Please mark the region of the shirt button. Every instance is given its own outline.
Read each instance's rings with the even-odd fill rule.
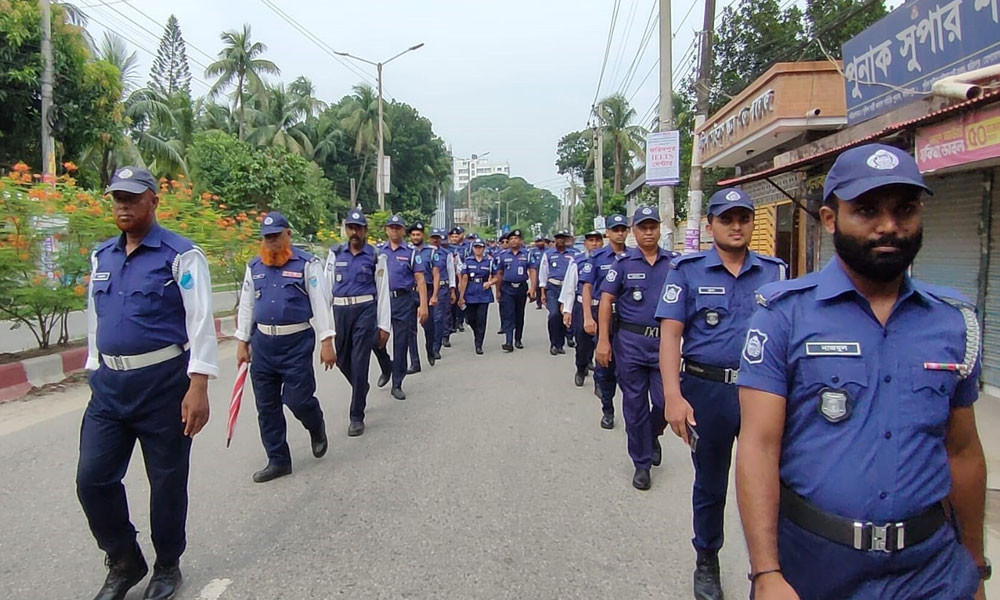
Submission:
[[[885,500],[888,496],[889,495],[885,492],[881,492],[879,495],[879,498],[883,500]]]
[[[945,384],[941,384],[939,388],[939,390],[941,393],[945,393],[947,389],[946,385]]]
[[[831,381],[834,383],[838,383],[839,381],[839,376],[835,375],[831,377]]]
[[[892,379],[891,375],[886,375],[884,378],[884,382],[886,383],[890,383],[892,380]]]
[[[884,435],[885,439],[889,440],[892,436],[891,431],[886,431]]]

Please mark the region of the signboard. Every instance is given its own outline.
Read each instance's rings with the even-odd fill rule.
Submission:
[[[390,174],[391,170],[391,157],[388,155],[383,155],[383,163],[382,176],[380,181],[377,180],[377,185],[381,184],[381,190],[385,193],[389,193],[391,186],[391,178]]]
[[[994,106],[985,110],[969,112],[949,121],[924,128],[918,129],[916,136],[916,159],[921,172],[927,172],[977,161],[1000,157],[1000,106]]]
[[[599,216],[594,217],[594,228],[595,230],[603,233],[606,229],[606,220],[604,216],[599,215]]]
[[[716,123],[709,129],[701,133],[698,138],[699,149],[704,154],[711,150],[728,147],[736,140],[746,136],[746,131],[753,125],[770,117],[774,111],[775,105],[775,91],[771,88],[763,92],[732,113],[727,119]]]
[[[646,154],[646,163],[645,182],[647,186],[674,186],[680,183],[680,139],[678,130],[658,132],[652,132],[647,135]]]
[[[844,44],[843,49],[848,125],[859,123],[921,98],[930,92],[933,82],[941,78],[1000,63],[1000,0],[911,0]]]

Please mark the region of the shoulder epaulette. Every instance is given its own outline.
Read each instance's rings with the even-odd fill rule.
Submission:
[[[310,262],[314,260],[317,260],[314,255],[309,252],[296,247],[292,246],[293,255],[307,262]]]
[[[181,254],[197,247],[191,240],[173,232],[167,229],[162,228],[161,243],[167,246],[179,254]]]
[[[785,266],[787,266],[785,262],[780,258],[764,254],[755,254],[760,259],[770,263]]]
[[[95,247],[94,252],[99,252],[112,246],[118,242],[119,236],[116,236],[102,242]]]
[[[946,286],[935,285],[921,281],[910,279],[913,286],[940,301],[957,308],[966,307],[976,309],[975,303],[964,294],[957,290]]]
[[[694,262],[705,257],[705,252],[696,252],[698,253],[685,254],[676,257],[671,260],[671,268],[678,269],[682,264]]]
[[[770,307],[782,300],[782,299],[813,288],[818,284],[818,271],[797,279],[778,281],[766,284],[756,291],[755,297],[758,304],[765,307]]]

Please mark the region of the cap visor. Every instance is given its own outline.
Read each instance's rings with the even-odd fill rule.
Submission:
[[[637,225],[644,222],[649,221],[654,221],[658,223],[662,221],[657,217],[649,215],[651,216],[640,217],[639,219],[633,221],[633,225]]]
[[[754,212],[754,207],[741,203],[732,203],[709,208],[709,214],[715,216],[721,215],[730,210],[737,208],[743,208],[749,210],[750,212]]]
[[[285,227],[276,225],[272,225],[268,226],[261,226],[261,236],[267,235],[284,232]]]
[[[835,189],[830,192],[835,195],[841,200],[850,201],[871,190],[888,185],[899,184],[908,185],[922,189],[930,195],[933,195],[933,191],[927,186],[908,177],[896,176],[885,176],[881,177],[869,177]]]
[[[151,189],[143,183],[136,181],[120,180],[109,185],[105,191],[105,193],[111,193],[117,191],[124,191],[133,194],[139,194]]]

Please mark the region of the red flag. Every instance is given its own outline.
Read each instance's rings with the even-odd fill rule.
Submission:
[[[239,412],[249,367],[249,363],[244,361],[240,366],[232,392],[227,429],[227,448],[229,447],[233,435],[236,422]]]

